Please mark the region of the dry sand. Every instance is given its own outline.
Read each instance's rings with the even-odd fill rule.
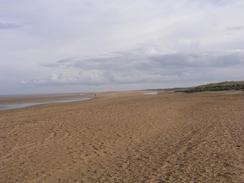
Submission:
[[[185,182],[209,182],[213,183],[222,182],[229,182],[244,183],[244,93],[203,93],[199,94],[167,93],[162,93],[158,95],[144,95],[140,92],[133,93],[113,94],[109,93],[99,96],[92,100],[79,103],[67,104],[55,104],[8,111],[0,111],[0,183],[21,182],[25,183],[32,182],[38,183],[77,182],[91,183],[96,182],[124,182],[128,183],[143,182],[161,183],[168,182],[176,183]]]

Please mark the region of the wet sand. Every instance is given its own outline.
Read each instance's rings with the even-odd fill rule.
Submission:
[[[6,183],[19,182],[51,183],[82,182],[86,183],[101,182],[143,182],[162,183],[167,182],[174,183],[183,182],[187,183],[192,182],[212,182],[240,183],[244,182],[244,93],[240,92],[204,93],[191,94],[177,93],[160,93],[156,95],[145,95],[141,92],[131,92],[126,93],[109,93],[97,95],[95,99],[83,102],[59,104],[53,104],[46,106],[39,106],[23,109],[4,111],[0,111],[0,182]]]
[[[70,94],[61,94],[41,95],[35,95],[11,96],[0,96],[0,110],[6,110],[15,109],[24,108],[32,106],[47,104],[59,103],[78,102],[88,100],[93,98],[95,94],[91,93],[72,93]]]

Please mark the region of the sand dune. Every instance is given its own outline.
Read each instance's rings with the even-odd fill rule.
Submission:
[[[240,183],[244,182],[244,93],[202,93],[198,94],[168,93],[163,93],[156,95],[144,95],[141,91],[133,93],[110,93],[98,95],[95,99],[79,103],[54,104],[46,106],[38,106],[30,108],[6,111],[0,111],[0,182],[6,183],[19,182],[34,182],[38,183],[47,182],[53,183],[58,182],[82,182],[86,183],[101,182],[144,182],[161,183],[168,182],[172,183],[183,182],[231,182]]]

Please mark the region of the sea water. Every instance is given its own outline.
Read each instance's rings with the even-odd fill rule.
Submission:
[[[0,104],[0,110],[4,110],[15,109],[24,108],[38,105],[49,104],[62,103],[77,102],[89,100],[93,97],[82,96],[84,97],[75,98],[71,99],[67,99],[53,100],[51,99],[47,101],[30,102],[15,103],[7,104]]]

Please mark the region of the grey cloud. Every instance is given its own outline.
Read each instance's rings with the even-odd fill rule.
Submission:
[[[187,67],[197,68],[198,67],[225,67],[240,64],[243,58],[243,55],[234,54],[215,56],[217,55],[201,54],[171,54],[169,55],[165,55],[152,57],[151,59],[157,62],[159,66],[165,66],[167,67],[172,66],[184,68]]]
[[[21,27],[20,25],[13,22],[1,21],[0,22],[0,29],[15,29]]]
[[[136,53],[128,52],[126,53],[122,53],[109,55],[105,55],[98,57],[81,59],[75,57],[62,59],[52,63],[44,65],[44,66],[52,69],[57,68],[56,74],[49,78],[35,81],[35,83],[40,83],[47,84],[45,83],[69,84],[71,83],[76,84],[92,85],[115,84],[151,83],[152,82],[156,83],[180,80],[192,77],[196,74],[216,69],[224,69],[230,67],[234,67],[241,64],[244,64],[244,53],[231,53],[227,54],[225,53],[219,54],[215,53],[189,54],[178,53],[172,54],[146,54],[142,52]]]
[[[43,65],[46,67],[74,68],[91,69],[106,69],[110,68],[122,70],[121,69],[137,68],[140,69],[147,69],[151,67],[170,67],[174,66],[183,68],[188,67],[225,67],[239,64],[243,61],[244,55],[243,53],[239,53],[221,54],[222,55],[214,54],[183,54],[185,53],[166,54],[146,55],[143,53],[133,54],[129,53],[123,53],[119,55],[115,56],[108,56],[80,59],[82,58],[67,58],[59,60],[57,62]]]

